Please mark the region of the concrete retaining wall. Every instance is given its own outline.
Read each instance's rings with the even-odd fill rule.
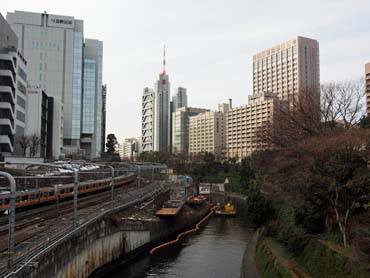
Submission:
[[[124,258],[143,248],[147,248],[153,243],[157,243],[182,230],[192,225],[198,221],[209,211],[209,207],[202,207],[198,210],[193,210],[189,207],[184,206],[178,217],[169,221],[154,219],[136,221],[127,219],[118,213],[113,215],[108,215],[88,225],[78,232],[73,234],[61,242],[56,246],[50,249],[38,258],[38,262],[32,266],[25,268],[14,277],[34,277],[47,278],[51,277],[66,278],[79,277],[84,278],[98,271],[105,274],[107,271],[101,268],[106,266],[109,272],[109,266],[116,262],[120,263],[120,258]]]

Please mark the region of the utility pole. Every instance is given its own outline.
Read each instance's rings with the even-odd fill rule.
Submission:
[[[111,168],[112,174],[111,189],[111,198],[112,206],[114,206],[114,180],[115,170],[113,166],[108,166]]]
[[[56,207],[57,217],[59,217],[59,194],[58,185],[54,185],[54,194],[56,203]]]
[[[77,225],[77,213],[78,197],[79,179],[79,170],[75,169],[74,170],[74,192],[73,196],[74,200],[73,219],[73,226],[76,227]]]
[[[8,173],[0,171],[0,176],[1,176],[5,177],[8,181],[10,186],[9,203],[9,207],[8,212],[9,218],[8,239],[8,266],[7,264],[9,271],[13,266],[13,258],[14,254],[15,238],[15,209],[16,203],[15,205],[16,193],[16,183],[14,177]]]

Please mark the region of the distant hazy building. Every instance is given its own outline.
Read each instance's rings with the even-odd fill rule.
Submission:
[[[18,38],[6,21],[0,14],[0,156],[10,155],[14,152],[15,142],[15,121],[19,124],[19,120],[16,120],[15,110],[16,102],[16,96],[18,95],[17,78],[17,58]]]
[[[139,154],[139,145],[140,143],[137,138],[126,138],[123,143],[123,158],[125,158],[131,160],[135,160],[138,158]]]
[[[186,107],[180,107],[176,111],[172,113],[172,152],[177,153],[188,153],[189,149],[189,117],[197,115],[205,112],[210,110],[206,109],[194,108]]]
[[[315,40],[298,36],[295,38],[271,48],[265,50],[253,56],[253,95],[265,92],[276,92],[280,99],[287,101],[292,105],[301,99],[306,94],[314,100],[319,100],[320,78],[319,53],[319,43]]]
[[[154,131],[155,122],[154,124],[155,106],[155,91],[147,87],[143,89],[142,104],[142,151],[145,152],[154,150],[154,135],[155,129]]]
[[[117,143],[115,152],[118,153],[119,156],[122,160],[124,157],[124,144],[122,143]]]
[[[104,153],[105,151],[106,132],[106,112],[107,94],[107,86],[106,84],[102,86],[102,111],[101,130],[101,152]]]
[[[258,132],[260,132],[262,128],[272,127],[275,113],[278,113],[279,107],[281,102],[276,94],[270,93],[260,93],[249,97],[249,104],[244,106],[235,108],[228,111],[227,116],[226,141],[227,151],[227,156],[230,158],[236,158],[241,159],[250,155],[257,150],[262,150],[270,147],[266,143]]]
[[[84,155],[88,158],[93,158],[100,157],[101,152],[102,120],[102,70],[103,42],[98,40],[86,39],[84,51],[84,69],[82,103],[82,118],[81,141],[81,147],[84,151]]]
[[[137,137],[137,143],[138,141],[137,147],[137,151],[139,157],[142,152],[142,137],[138,136],[140,137]]]
[[[370,63],[367,63],[365,66],[365,72],[366,90],[366,111],[368,116],[370,116]]]
[[[180,87],[178,87],[177,90],[176,94],[172,97],[173,112],[182,107],[187,107],[188,105],[187,92],[186,88]]]
[[[220,111],[215,111],[211,112],[205,112],[189,118],[189,153],[194,154],[202,152],[210,152],[217,156],[222,156],[226,148],[226,133],[225,120],[226,114]],[[228,112],[225,105],[219,105],[219,108],[225,109],[224,111]]]

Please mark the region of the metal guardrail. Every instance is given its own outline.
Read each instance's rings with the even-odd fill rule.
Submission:
[[[33,261],[34,261],[48,251],[73,235],[82,229],[108,214],[113,213],[120,210],[125,209],[150,198],[154,195],[157,195],[167,188],[162,184],[161,186],[152,188],[153,190],[147,193],[143,196],[129,202],[125,204],[119,205],[110,209],[105,210],[92,218],[81,224],[76,227],[70,227],[62,231],[54,236],[45,243],[37,247],[28,254],[26,258],[19,258],[15,264],[21,264],[21,261],[25,261],[20,267],[4,276],[5,278],[14,276],[21,271],[26,267],[33,266]],[[152,185],[148,187],[153,187]]]

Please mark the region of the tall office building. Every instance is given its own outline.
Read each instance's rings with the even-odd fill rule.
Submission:
[[[102,86],[102,112],[101,131],[101,152],[104,153],[105,151],[106,132],[106,111],[107,93],[107,86],[106,84]]]
[[[164,50],[163,65],[163,72],[159,74],[159,79],[155,85],[155,111],[154,115],[155,123],[154,130],[155,128],[154,137],[154,151],[166,152],[170,151],[170,131],[171,127],[170,124],[170,86],[169,77],[165,69],[166,62],[165,57],[165,52]]]
[[[183,107],[187,107],[188,105],[187,92],[186,88],[180,87],[178,87],[177,90],[176,94],[172,97],[173,112],[174,112],[179,108]]]
[[[366,89],[366,110],[367,116],[369,116],[370,118],[370,63],[367,63],[365,66],[365,79],[366,85],[365,83]]]
[[[295,38],[263,51],[253,56],[253,94],[257,94],[265,92],[270,92],[277,93],[280,99],[287,101],[293,106],[304,97],[308,97],[316,101],[319,106],[320,77],[319,60],[319,43],[315,40],[298,36]]]
[[[17,58],[18,38],[1,14],[0,15],[0,156],[11,155],[14,151],[15,124],[16,120],[15,110],[17,91],[18,90],[16,81],[17,75]]]
[[[197,115],[209,111],[208,109],[195,108],[187,107],[180,107],[176,111],[172,113],[172,152],[177,153],[188,153],[189,149],[189,117]]]
[[[101,151],[102,112],[102,70],[103,42],[98,40],[86,39],[84,51],[84,70],[82,102],[82,119],[81,142],[81,147],[84,151],[84,155],[88,158],[93,158],[100,157]]]
[[[146,87],[143,91],[142,102],[142,152],[154,151],[154,136],[155,130],[154,131],[155,102],[155,94],[154,90]]]
[[[78,151],[80,142],[81,119],[82,78],[83,46],[83,21],[75,19],[69,16],[51,15],[53,14],[16,11],[7,15],[7,19],[9,23],[18,36],[19,40],[19,47],[28,62],[28,81],[30,85],[39,87],[49,95],[54,97],[63,103],[64,121],[63,127],[64,147],[72,151]]]
[[[250,155],[255,151],[265,149],[270,147],[259,135],[259,130],[273,124],[275,113],[277,113],[279,109],[280,101],[277,95],[272,93],[268,93],[261,93],[250,96],[248,105],[231,109],[227,112],[227,124],[226,135],[227,157],[241,159]]]
[[[77,153],[81,154],[82,113],[83,85],[84,42],[83,21],[70,16],[65,16],[42,13],[17,11],[7,14],[7,20],[19,38],[19,49],[24,55],[28,63],[28,85],[36,86],[61,103],[63,108],[63,152],[68,155]],[[94,134],[93,142],[91,150],[91,157],[99,156],[101,147],[101,96],[102,46],[101,42],[94,40],[86,40],[86,59],[96,60],[96,84],[95,89],[98,95],[96,95],[93,120],[95,120],[94,129],[98,134]],[[87,68],[92,65],[88,62]],[[82,144],[86,143],[84,138]],[[100,128],[95,128],[96,124]]]

